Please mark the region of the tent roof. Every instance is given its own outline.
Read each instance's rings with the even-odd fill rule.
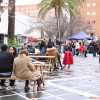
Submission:
[[[79,32],[79,33],[71,37],[66,37],[66,39],[74,40],[75,39],[79,39],[77,40],[82,39],[94,39],[94,37],[91,37],[82,31]]]

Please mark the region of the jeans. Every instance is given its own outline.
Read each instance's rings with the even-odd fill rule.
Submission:
[[[83,53],[81,52],[78,53],[80,54],[78,55],[83,56]]]
[[[76,53],[76,49],[74,48],[72,48],[73,55],[77,54]]]
[[[0,77],[11,77],[12,72],[7,72],[9,73],[2,73],[1,72]],[[14,84],[15,80],[10,80],[10,86],[14,86]],[[0,85],[3,86],[6,80],[1,80]]]
[[[31,62],[35,62],[36,60],[32,58],[29,58],[33,61]]]
[[[93,52],[93,56],[94,58],[96,56],[96,52],[98,55],[98,50],[94,50]]]
[[[58,57],[58,61],[62,69],[62,64],[61,63],[59,55]]]

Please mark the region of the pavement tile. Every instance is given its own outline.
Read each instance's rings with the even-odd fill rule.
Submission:
[[[91,54],[86,55],[89,56],[86,58],[82,57],[74,56],[74,64],[72,65],[71,66],[70,70],[65,72],[60,70],[54,74],[53,74],[46,76],[45,75],[45,79],[46,83],[44,87],[45,87],[45,91],[37,92],[39,91],[33,92],[32,89],[33,91],[33,86],[29,86],[30,88],[30,90],[26,92],[24,90],[25,83],[24,81],[22,82],[16,81],[16,90],[11,91],[9,90],[0,90],[0,100],[28,100],[32,98],[37,98],[39,100],[91,100],[88,97],[88,95],[95,95],[100,96],[100,66],[98,60],[98,56],[93,58],[93,55]],[[6,84],[9,85],[9,82]],[[60,86],[62,87],[57,87]],[[61,60],[63,60],[62,58]]]

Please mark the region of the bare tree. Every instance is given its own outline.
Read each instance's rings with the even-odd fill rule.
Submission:
[[[81,31],[84,31],[85,33],[89,33],[86,31],[91,30],[93,29],[92,24],[88,21],[87,21],[80,15],[78,16],[75,17],[77,18],[72,18],[72,19],[70,23],[70,28],[72,35],[74,35]]]
[[[1,16],[5,9],[7,5],[6,6],[7,2],[4,0],[0,0],[0,23],[1,21]]]
[[[27,31],[26,33],[31,33],[32,31],[37,29],[41,31],[42,36],[48,38],[55,38],[55,39],[59,37],[59,35],[57,29],[57,24],[56,17],[51,17],[53,18],[49,18],[44,20],[37,19],[36,23],[33,18],[33,21],[28,21],[32,23],[31,25],[32,25]],[[69,23],[66,17],[61,17],[60,22],[60,27],[61,39],[64,39],[66,35],[67,36],[69,32]]]

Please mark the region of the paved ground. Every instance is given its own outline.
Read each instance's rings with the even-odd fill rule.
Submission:
[[[32,92],[32,86],[30,86],[31,89],[27,92],[24,91],[24,82],[16,82],[16,90],[12,91],[8,90],[0,90],[0,100],[30,100],[30,98],[37,98],[39,100],[92,100],[87,97],[92,96],[100,96],[100,66],[98,62],[98,56],[93,58],[91,54],[89,54],[87,58],[84,58],[75,56],[74,59],[74,65],[72,65],[70,71],[63,72],[59,71],[60,72],[55,73],[55,75],[46,76],[45,79],[46,83],[45,88],[46,89],[45,91],[37,92]]]

